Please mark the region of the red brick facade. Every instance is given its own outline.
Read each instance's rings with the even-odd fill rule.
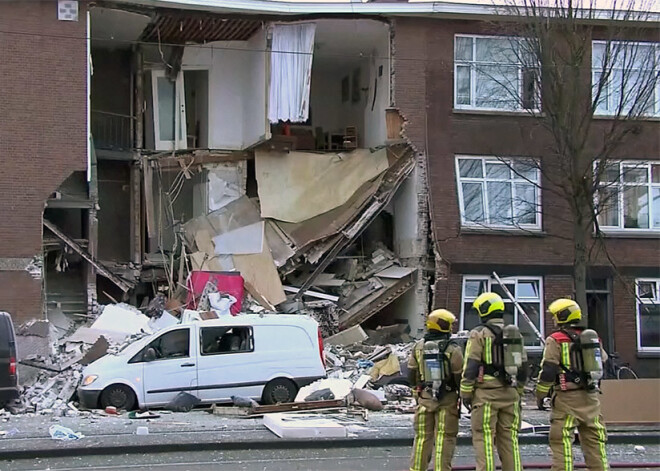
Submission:
[[[57,21],[57,1],[12,1],[0,3],[0,108],[4,116],[0,124],[0,155],[2,159],[2,171],[0,175],[0,259],[29,258],[40,255],[42,250],[42,215],[46,199],[73,170],[86,170],[87,160],[87,54],[85,2],[80,2],[79,22]],[[42,280],[33,278],[25,271],[0,271],[0,309],[11,313],[16,321],[42,316]]]
[[[545,169],[553,166],[546,154],[549,138],[535,118],[522,114],[454,111],[453,48],[455,34],[495,34],[492,24],[454,20],[401,18],[396,20],[393,50],[395,103],[407,121],[405,129],[406,136],[421,150],[427,148],[432,226],[437,250],[449,274],[448,279],[436,279],[434,298],[436,306],[461,312],[461,281],[464,274],[488,274],[496,269],[502,276],[531,275],[544,277],[545,305],[560,296],[572,295],[572,242],[559,237],[572,234],[572,225],[565,217],[569,213],[562,198],[548,191],[542,193],[542,232],[537,235],[507,235],[461,229],[455,167],[455,155],[496,156],[526,156],[540,159]],[[653,375],[657,375],[657,360],[647,362],[639,358],[636,350],[635,299],[632,291],[635,277],[658,276],[658,256],[660,249],[658,238],[607,239],[607,247],[620,272],[627,276],[628,285],[613,276],[602,250],[593,270],[601,271],[612,280],[614,346],[625,360]],[[647,160],[660,159],[659,122],[640,123],[640,130],[620,153],[621,158]],[[552,329],[550,319],[546,319],[546,333]]]

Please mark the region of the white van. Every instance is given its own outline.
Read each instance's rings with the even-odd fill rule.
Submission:
[[[130,344],[116,355],[106,355],[87,366],[83,371],[83,381],[77,392],[82,406],[88,408],[113,406],[124,409],[164,406],[180,392],[185,391],[200,398],[203,403],[231,401],[233,395],[248,397],[270,404],[293,401],[299,388],[325,376],[322,341],[317,322],[308,316],[277,314],[257,315],[247,314],[234,317],[226,316],[221,319],[174,325]]]

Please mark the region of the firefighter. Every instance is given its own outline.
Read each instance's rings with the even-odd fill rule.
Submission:
[[[607,356],[595,331],[578,326],[582,318],[580,306],[572,299],[559,299],[550,304],[548,311],[553,317],[558,330],[549,336],[546,340],[538,383],[535,392],[539,409],[545,409],[544,401],[546,397],[552,396],[551,428],[549,438],[553,462],[552,470],[573,471],[572,445],[574,440],[574,430],[577,426],[586,466],[590,470],[609,470],[606,452],[606,430],[603,424],[598,395],[599,383]]]
[[[459,418],[458,389],[463,359],[461,347],[451,339],[452,324],[457,320],[450,311],[443,309],[431,311],[426,322],[427,334],[415,344],[408,362],[409,374],[409,381],[413,389],[417,404],[417,408],[414,419],[415,436],[409,471],[426,471],[433,454],[435,458],[435,471],[452,471],[451,463],[455,449]]]
[[[520,423],[520,399],[527,377],[527,358],[520,332],[516,326],[503,324],[504,304],[500,296],[491,292],[482,293],[474,302],[473,307],[482,323],[471,331],[467,343],[460,392],[462,402],[471,413],[472,440],[477,462],[476,470],[495,471],[494,447],[496,445],[503,471],[522,471],[518,438]]]

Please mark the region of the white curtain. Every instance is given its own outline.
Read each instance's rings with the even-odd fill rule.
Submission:
[[[316,24],[311,22],[302,24],[284,25],[274,25],[272,32],[271,73],[270,81],[269,114],[269,121],[275,124],[278,120],[296,122],[303,122],[308,119],[309,111],[309,101],[311,78],[311,72]]]

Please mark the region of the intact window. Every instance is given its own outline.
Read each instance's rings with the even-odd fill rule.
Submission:
[[[599,226],[604,230],[660,231],[660,163],[648,162],[619,161],[608,162],[606,168],[598,169],[598,161],[595,165],[595,172],[600,172],[601,176],[596,199]]]
[[[530,43],[511,37],[499,37],[456,35],[455,40],[454,77],[454,102],[456,108],[473,109],[520,111],[528,109],[538,109],[540,105],[539,80],[537,63],[533,58],[533,51],[525,52]]]
[[[469,226],[485,226],[522,227],[530,229],[540,229],[540,194],[539,187],[540,179],[538,165],[533,159],[505,159],[474,157],[457,157],[457,177],[460,208],[462,224]]]
[[[460,330],[470,330],[481,323],[477,313],[472,308],[472,303],[482,293],[490,291],[497,293],[502,297],[505,307],[504,321],[509,324],[514,324],[518,326],[523,336],[525,345],[532,348],[540,348],[541,344],[526,320],[518,314],[513,303],[505,294],[499,283],[487,276],[465,276],[463,280],[462,301],[462,310],[460,322]],[[503,278],[502,282],[520,305],[538,330],[543,334],[543,308],[542,277],[513,277],[511,278]]]
[[[254,350],[254,343],[252,330],[250,327],[222,326],[224,327],[205,327],[201,328],[201,339],[200,337],[202,355],[208,355],[229,353],[250,352]]]
[[[636,279],[637,311],[638,351],[660,351],[660,279]]]
[[[603,115],[618,115],[625,116],[629,113],[635,116],[643,115],[650,116],[660,116],[660,82],[657,78],[660,71],[660,43],[614,41],[593,41],[592,46],[592,92],[593,98],[596,102],[596,113]]]

